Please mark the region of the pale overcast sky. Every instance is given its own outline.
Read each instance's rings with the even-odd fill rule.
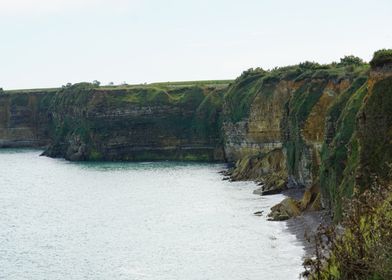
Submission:
[[[392,0],[357,1],[351,0],[243,0],[239,1],[225,0],[84,0],[0,0],[0,87],[6,89],[60,86],[67,83],[98,80],[103,83],[114,82],[140,83],[144,82],[234,78],[247,68],[260,66],[266,69],[311,60],[323,63],[334,61],[347,54],[354,54],[368,61],[375,50],[382,48],[392,48]]]

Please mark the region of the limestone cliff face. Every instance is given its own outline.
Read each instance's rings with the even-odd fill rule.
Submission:
[[[250,107],[249,116],[244,118],[240,121],[234,122],[227,118],[223,125],[225,140],[225,150],[228,160],[235,161],[251,155],[257,155],[263,153],[267,153],[275,149],[282,149],[281,124],[285,110],[285,105],[289,99],[293,84],[286,81],[281,81],[277,83],[269,85],[261,85],[257,86],[257,91],[255,96],[251,103]],[[269,91],[264,91],[265,87],[270,87]],[[225,113],[229,115],[230,111]]]
[[[381,67],[356,66],[333,69],[304,69],[288,75],[290,69],[283,69],[281,73],[266,72],[246,73],[235,81],[228,90],[225,96],[224,121],[223,125],[225,150],[228,159],[237,163],[232,173],[232,180],[257,180],[264,184],[262,194],[275,193],[291,186],[305,186],[305,194],[299,208],[305,209],[312,208],[321,201],[324,207],[331,210],[337,220],[341,217],[343,209],[342,199],[351,197],[355,189],[362,190],[369,188],[374,178],[391,178],[392,159],[392,90],[392,67],[388,64]],[[243,97],[234,98],[235,94]],[[241,104],[240,99],[247,101]],[[236,110],[242,110],[240,115]]]
[[[285,114],[285,106],[290,97],[292,89],[296,87],[292,81],[268,79],[262,74],[253,84],[251,90],[254,90],[254,95],[250,101],[249,112],[248,116],[245,115],[241,120],[234,120],[230,117],[233,111],[225,110],[225,119],[223,127],[225,143],[224,141],[226,156],[229,160],[237,162],[237,166],[232,175],[232,179],[237,180],[253,180],[262,181],[265,186],[265,194],[271,188],[279,189],[286,186],[288,175],[286,157],[283,146],[282,129],[282,121]],[[229,90],[226,96],[226,108],[231,108],[227,103],[230,102],[230,95],[234,95],[242,91],[244,86],[240,78]]]
[[[232,175],[232,179],[237,180],[248,179],[262,181],[266,193],[275,188],[282,189],[288,186],[304,186],[308,191],[319,188],[319,171],[321,164],[320,152],[325,136],[325,126],[328,110],[334,100],[349,88],[355,80],[355,74],[338,77],[333,73],[326,71],[320,73],[316,71],[305,69],[288,76],[286,68],[282,73],[277,74],[269,72],[251,73],[250,77],[257,77],[250,81],[249,74],[240,77],[228,90],[225,96],[223,129],[225,150],[227,159],[238,163]],[[239,109],[229,102],[237,104],[238,100],[233,97],[235,94],[242,95],[244,99],[249,98],[247,112],[242,114],[240,118],[235,118],[235,111]],[[275,163],[271,164],[273,158]]]
[[[35,92],[31,93],[19,92],[14,92],[10,93],[4,93],[0,94],[0,147],[36,147],[43,146],[49,143],[48,131],[49,125],[49,119],[46,110],[45,99],[47,99],[48,93],[44,92]]]
[[[70,160],[184,160],[211,161],[224,161],[224,155],[221,143],[219,116],[221,105],[220,91],[213,88],[190,87],[170,89],[148,88],[138,88],[123,90],[104,90],[95,88],[88,84],[79,84],[62,90],[57,93],[51,104],[51,110],[53,117],[54,132],[52,144],[44,154],[56,157],[64,157]]]

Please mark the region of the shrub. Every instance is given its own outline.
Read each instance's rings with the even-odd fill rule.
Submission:
[[[347,207],[342,224],[343,228],[337,226],[325,227],[321,227],[317,235],[313,237],[316,245],[316,259],[307,259],[304,263],[306,271],[301,275],[307,279],[366,280],[364,279],[382,280],[392,279],[392,201],[391,184],[381,183],[376,181],[368,190],[360,194],[356,194],[354,198],[346,203]]]
[[[62,86],[62,88],[70,88],[72,85],[72,83],[67,83],[67,84]]]
[[[383,50],[379,50],[374,53],[373,58],[370,62],[370,64],[372,68],[381,67],[388,64],[392,64],[392,49],[381,49]]]
[[[299,68],[307,70],[312,70],[319,69],[320,65],[321,64],[314,62],[306,61],[304,62],[299,64]]]
[[[257,76],[266,74],[266,71],[259,67],[255,68],[250,68],[247,70],[243,71],[241,75],[236,79],[237,81],[248,78],[249,77],[253,76]]]

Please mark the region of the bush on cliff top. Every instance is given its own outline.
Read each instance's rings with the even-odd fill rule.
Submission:
[[[349,66],[353,65],[354,66],[359,66],[367,64],[360,58],[356,56],[352,55],[347,55],[349,56],[343,56],[345,57],[341,58],[339,63],[336,64],[339,66]]]
[[[241,75],[238,78],[237,77],[235,81],[238,82],[238,81],[246,79],[250,77],[254,77],[262,75],[265,75],[267,72],[261,68],[257,67],[259,68],[250,68],[247,70],[243,71]]]
[[[392,49],[381,49],[383,50],[379,50],[374,53],[373,58],[370,62],[371,67],[374,68],[378,67],[382,67],[388,64],[392,64]]]

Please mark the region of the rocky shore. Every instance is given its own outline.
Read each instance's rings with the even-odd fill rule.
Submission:
[[[299,214],[288,219],[283,221],[287,224],[287,229],[290,233],[295,235],[298,240],[303,244],[305,252],[304,258],[309,258],[315,256],[315,243],[313,242],[313,238],[317,232],[320,225],[325,226],[330,225],[332,221],[330,214],[327,210],[323,209],[319,209],[317,210],[313,210],[300,212]],[[297,189],[293,189],[282,192],[283,195],[287,196],[287,199],[292,199],[296,201],[300,200],[303,196],[305,190]]]
[[[304,259],[313,257],[315,248],[314,242],[312,242],[312,237],[314,237],[320,225],[327,226],[332,222],[330,214],[327,210],[313,207],[306,209],[301,208],[301,203],[297,203],[303,199],[305,192],[305,188],[287,188],[287,185],[282,191],[280,187],[271,192],[265,192],[265,186],[259,182],[260,187],[254,190],[252,194],[264,196],[267,195],[282,194],[287,197],[282,202],[272,207],[269,212],[262,210],[252,213],[257,216],[267,216],[267,219],[271,222],[285,222],[287,226],[287,230],[292,234],[303,244],[305,252]],[[220,172],[224,176],[222,180],[229,180],[233,181],[233,167]]]

